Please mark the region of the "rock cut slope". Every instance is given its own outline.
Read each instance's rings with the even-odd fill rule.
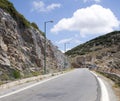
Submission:
[[[0,81],[13,80],[16,78],[19,78],[32,76],[41,74],[43,72],[44,60],[44,44],[45,40],[44,33],[38,29],[37,25],[34,23],[31,24],[31,23],[24,18],[24,16],[23,16],[15,10],[14,6],[7,0],[0,0]],[[67,59],[64,54],[60,51],[59,51],[57,47],[52,44],[50,40],[47,40],[47,47],[46,51],[47,59],[47,72],[60,71],[61,69],[69,67],[69,63]],[[66,67],[64,67],[64,59],[66,62]]]

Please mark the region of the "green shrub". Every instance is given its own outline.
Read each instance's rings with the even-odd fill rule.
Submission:
[[[40,31],[36,23],[32,22],[31,25],[33,27],[39,31],[44,37],[45,35],[43,31],[42,33],[41,29]]]
[[[32,74],[33,76],[37,76],[41,74],[40,73],[39,71],[36,71],[32,72]]]
[[[39,30],[39,29],[36,23],[32,22],[31,25],[35,28]]]
[[[8,74],[3,73],[5,74],[1,75],[1,76],[0,80],[1,78],[4,82],[5,79],[6,81],[10,79],[9,78]]]
[[[19,71],[18,70],[14,70],[13,73],[13,77],[16,79],[20,78],[21,76]]]

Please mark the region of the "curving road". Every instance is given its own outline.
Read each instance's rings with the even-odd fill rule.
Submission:
[[[21,92],[5,97],[0,99],[0,101],[101,101],[99,100],[100,96],[100,90],[99,84],[97,80],[93,74],[87,69],[76,69],[72,71],[68,73],[67,73],[64,75],[54,79],[48,81],[41,84],[25,90]]]

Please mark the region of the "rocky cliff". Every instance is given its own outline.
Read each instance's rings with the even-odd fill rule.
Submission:
[[[29,26],[27,26],[25,25],[25,21],[22,21],[19,16],[15,16],[15,18],[14,19],[14,14],[11,14],[5,9],[1,5],[0,12],[0,81],[9,80],[14,80],[15,78],[19,78],[28,77],[41,74],[42,72],[43,74],[44,60],[44,45],[45,39],[43,33],[38,29],[29,24]],[[60,51],[59,51],[57,47],[52,44],[50,40],[48,40],[46,41],[47,45],[46,53],[47,59],[46,58],[47,63],[46,66],[47,68],[47,72],[50,72],[59,71],[65,68],[69,67],[69,63],[67,59],[64,54]],[[4,5],[4,3],[5,1],[8,3],[9,3],[7,0],[1,0],[0,4],[0,6],[2,1]],[[21,16],[19,13],[16,13],[16,15],[20,15]],[[65,63],[66,61],[66,65],[64,65]],[[8,9],[10,10],[11,9],[7,8]],[[11,12],[13,13],[15,11]],[[24,18],[23,15],[22,18]]]
[[[71,60],[73,67],[79,67],[83,68],[85,67],[92,68],[102,71],[108,72],[115,73],[120,75],[120,31],[116,31],[109,33],[105,35],[98,37],[85,43],[78,46],[67,52],[66,53],[69,57]]]

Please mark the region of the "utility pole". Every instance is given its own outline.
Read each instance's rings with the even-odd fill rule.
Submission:
[[[71,44],[69,43],[64,43],[64,55],[65,55],[67,44]],[[64,56],[64,69],[66,66],[66,58]]]
[[[71,44],[69,42],[68,43],[64,43],[64,54],[66,52],[67,44]]]

